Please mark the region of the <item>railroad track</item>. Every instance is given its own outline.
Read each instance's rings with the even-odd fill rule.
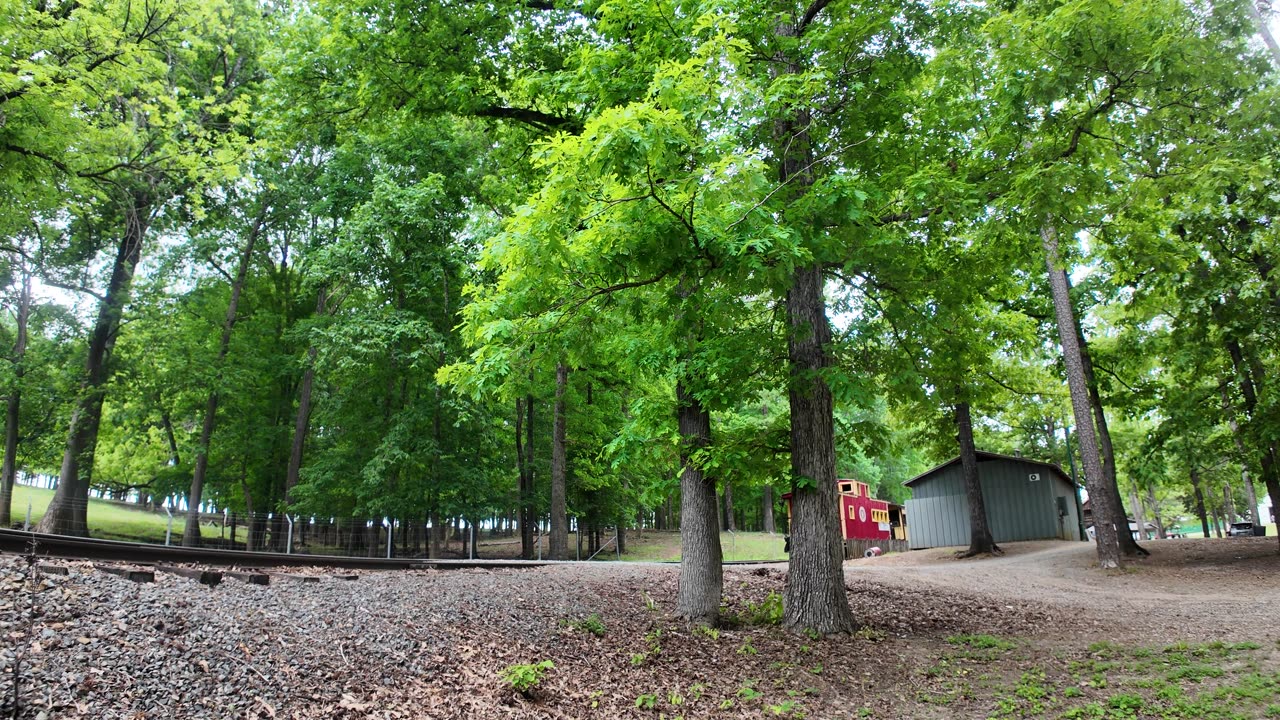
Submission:
[[[476,559],[469,560],[406,558],[369,558],[323,555],[271,553],[166,546],[46,534],[25,531],[0,529],[0,552],[19,554],[33,553],[39,558],[68,558],[130,563],[142,565],[171,564],[196,564],[214,566],[235,566],[255,568],[317,566],[352,569],[456,569],[479,568],[532,568],[552,564],[547,561]]]
[[[167,565],[192,564],[219,567],[269,568],[274,567],[320,567],[379,570],[501,568],[520,569],[590,561],[574,561],[479,559],[376,558],[246,551],[180,547],[45,534],[18,530],[0,529],[0,552],[26,555],[33,552],[38,558],[56,558],[128,563],[139,565]],[[784,565],[788,561],[724,561],[722,565]],[[654,564],[679,564],[672,560]]]

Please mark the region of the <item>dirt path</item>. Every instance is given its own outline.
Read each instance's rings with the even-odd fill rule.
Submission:
[[[849,578],[863,578],[891,586],[918,588],[928,586],[987,597],[1009,603],[1045,605],[1083,621],[1077,624],[1065,623],[1060,629],[1070,635],[1073,627],[1086,636],[1107,625],[1123,639],[1149,638],[1176,631],[1179,637],[1214,639],[1228,634],[1273,638],[1280,636],[1280,559],[1275,538],[1241,538],[1213,540],[1164,540],[1145,543],[1152,556],[1131,561],[1123,572],[1098,572],[1092,543],[1038,542],[1009,544],[1003,557],[956,560],[952,550],[930,550],[848,562],[846,566]],[[1116,619],[1103,623],[1103,614]]]

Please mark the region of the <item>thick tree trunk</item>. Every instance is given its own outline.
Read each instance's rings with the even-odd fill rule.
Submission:
[[[839,524],[835,464],[833,398],[822,374],[831,363],[826,347],[831,336],[823,296],[823,275],[820,267],[812,266],[796,271],[786,301],[789,328],[788,349],[790,365],[791,461],[793,483],[790,563],[784,598],[784,625],[793,631],[810,630],[823,635],[851,632],[856,626],[845,592],[842,537]]]
[[[1111,495],[1107,486],[1094,425],[1092,406],[1077,338],[1075,314],[1060,257],[1057,229],[1046,222],[1040,230],[1050,282],[1052,296],[1071,398],[1079,448],[1086,475],[1086,484],[1092,504],[1099,565],[1105,569],[1122,567],[1122,555],[1119,542],[1119,530],[1113,522],[1114,512]]]
[[[229,350],[233,330],[238,318],[238,307],[251,261],[254,248],[267,214],[268,207],[264,202],[251,228],[239,258],[237,272],[231,287],[231,293],[222,328],[218,353],[215,362],[214,388],[209,391],[189,494],[189,504],[183,536],[183,547],[200,546],[200,509],[208,466],[209,447],[215,427],[223,365]]]
[[[969,549],[961,556],[970,557],[981,554],[991,554],[999,552],[989,527],[979,474],[970,407],[967,402],[958,402],[954,408],[958,442],[967,500],[968,500],[971,539]]]
[[[6,404],[5,436],[3,465],[0,469],[0,528],[8,529],[12,522],[11,509],[16,473],[16,456],[19,442],[21,393],[28,333],[28,325],[31,302],[31,278],[23,262],[21,285],[18,302],[16,336],[12,359],[14,367],[14,385]]]
[[[36,530],[43,533],[54,533],[84,537],[88,535],[86,516],[89,488],[103,404],[110,375],[109,362],[124,308],[128,300],[133,274],[140,259],[143,242],[152,216],[154,200],[147,193],[136,191],[130,193],[125,211],[125,226],[112,267],[111,275],[90,335],[84,377],[78,402],[73,410],[56,491]]]
[[[793,269],[785,301],[787,315],[791,460],[793,486],[790,563],[784,597],[784,626],[793,631],[814,631],[824,635],[851,632],[856,626],[845,590],[843,567],[843,543],[839,525],[835,462],[833,402],[831,392],[823,375],[831,363],[827,347],[831,337],[823,293],[824,272],[820,262]],[[793,198],[803,197],[813,185],[813,155],[809,130],[812,117],[807,108],[794,106],[785,109],[774,121],[773,140],[779,163],[778,182],[789,186]],[[800,75],[804,70],[799,60],[780,51],[774,58],[774,75]],[[794,21],[781,20],[774,31],[784,44],[800,35],[800,26]]]
[[[549,551],[549,558],[553,560],[568,560],[568,543],[566,501],[566,480],[567,468],[565,404],[564,397],[567,385],[568,369],[564,363],[558,363],[556,370],[556,383],[554,408],[551,468],[551,481]]]
[[[678,430],[681,442],[681,562],[676,614],[692,624],[716,626],[723,587],[722,554],[717,520],[718,510],[714,479],[708,477],[700,467],[699,452],[710,444],[710,414],[683,383],[678,383],[676,390]]]
[[[776,534],[774,514],[774,503],[773,490],[770,485],[763,486],[762,511],[763,531],[770,534]]]

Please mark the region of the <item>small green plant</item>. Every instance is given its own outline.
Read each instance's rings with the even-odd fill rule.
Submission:
[[[770,705],[766,708],[774,715],[782,716],[785,715],[793,715],[797,717],[803,717],[800,704],[793,700],[787,700],[775,705]]]
[[[675,691],[670,691],[668,698],[668,703],[673,706],[678,706],[683,705],[684,699],[679,693]]]
[[[639,666],[644,664],[648,659],[650,655],[646,652],[631,653],[630,661],[633,666]]]
[[[746,602],[746,609],[741,619],[747,624],[754,625],[778,625],[782,622],[784,610],[783,603],[783,596],[776,592],[770,592],[760,604]]]
[[[964,634],[948,637],[946,641],[951,644],[966,646],[972,648],[1004,651],[1014,649],[1017,644],[1011,641],[987,634]]]
[[[750,638],[746,638],[741,646],[738,648],[737,653],[740,655],[754,655],[758,654],[758,650],[753,645]]]
[[[726,698],[721,701],[719,705],[719,709],[724,710],[728,710],[734,708],[734,699]]]
[[[592,614],[586,618],[579,620],[571,620],[564,623],[569,628],[586,632],[598,637],[603,637],[606,633],[607,629],[601,617],[597,614]]]
[[[822,664],[818,663],[809,669],[810,672],[815,675],[819,675],[823,673],[824,668]]]
[[[691,699],[696,700],[700,699],[703,695],[706,689],[706,685],[701,683],[695,683],[689,687],[688,692]]]
[[[553,662],[549,660],[544,660],[537,663],[527,664],[517,664],[509,666],[501,671],[501,678],[515,690],[523,695],[528,695],[538,684],[547,670],[554,668]]]
[[[706,625],[698,625],[694,630],[694,634],[704,636],[713,640],[718,640],[720,636],[720,631],[716,628]]]
[[[739,688],[736,694],[738,698],[749,701],[763,696],[764,694],[755,689],[753,681],[748,680],[744,685]]]
[[[641,593],[643,603],[647,610],[651,612],[658,612],[658,606],[656,602],[647,592],[642,590]]]
[[[870,642],[879,642],[885,639],[887,636],[885,632],[880,630],[869,627],[861,627],[853,635],[857,638]]]
[[[655,709],[658,697],[654,694],[645,693],[638,696],[635,701],[635,707],[643,709]]]
[[[804,628],[803,634],[812,641],[816,641],[822,637],[819,632],[812,628]]]

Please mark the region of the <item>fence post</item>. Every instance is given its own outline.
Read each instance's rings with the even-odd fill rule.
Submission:
[[[476,549],[475,545],[477,537],[476,525],[474,521],[469,523],[470,525],[470,529],[471,541],[469,547],[470,550],[469,555],[469,559],[474,560],[476,557]]]
[[[286,513],[285,517],[288,523],[286,554],[291,554],[292,550],[292,545],[294,530],[294,521],[293,517]]]
[[[621,560],[620,551],[620,545],[618,541],[620,529],[620,523],[615,523],[615,535],[614,542],[617,560],[620,561]]]
[[[26,518],[24,522],[24,531],[30,531],[31,523],[32,503],[29,499],[26,514]]]
[[[384,518],[384,523],[387,528],[387,543],[386,558],[389,559],[392,557],[393,535],[394,524],[392,520]]]
[[[170,547],[171,543],[171,540],[173,517],[170,506],[166,503],[165,508],[168,518],[167,523],[165,545]]]

